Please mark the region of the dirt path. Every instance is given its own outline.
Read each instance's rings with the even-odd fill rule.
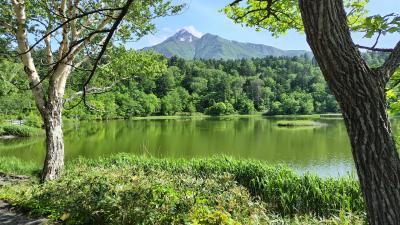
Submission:
[[[31,218],[24,214],[19,212],[16,210],[9,204],[1,200],[0,201],[0,225],[39,225],[48,224],[48,220],[43,218]],[[8,183],[14,183],[28,181],[30,177],[24,176],[8,175],[0,172],[0,187]]]
[[[0,200],[0,224],[3,225],[42,225],[47,224],[47,219],[42,218],[36,219],[38,218],[30,218],[25,215],[14,210],[9,204],[5,202]]]

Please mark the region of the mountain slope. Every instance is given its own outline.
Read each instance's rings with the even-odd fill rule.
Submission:
[[[144,48],[144,50],[152,49],[166,56],[167,57],[171,57],[174,55],[176,55],[182,58],[189,59],[193,59],[195,56],[196,49],[196,45],[195,43],[200,39],[186,30],[182,29],[174,35],[170,37],[163,42],[157,45],[153,46],[149,48]]]
[[[144,50],[154,50],[168,57],[176,55],[177,56],[186,59],[230,59],[253,58],[259,58],[267,56],[297,56],[305,54],[311,55],[311,52],[303,50],[283,50],[270,46],[259,44],[245,43],[228,40],[212,34],[206,34],[201,37],[197,37],[188,31],[183,29],[178,32],[161,43],[151,47],[144,48]]]

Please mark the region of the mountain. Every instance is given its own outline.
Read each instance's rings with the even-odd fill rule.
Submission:
[[[307,54],[311,56],[311,52],[303,50],[282,50],[271,46],[260,44],[246,43],[228,40],[216,35],[208,34],[198,37],[189,32],[188,30],[182,29],[161,43],[153,46],[144,48],[143,50],[154,50],[168,57],[177,56],[186,59],[230,59],[253,58],[259,58],[267,56],[297,56]]]

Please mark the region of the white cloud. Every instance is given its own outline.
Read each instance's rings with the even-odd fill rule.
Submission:
[[[186,30],[195,36],[201,38],[199,37],[203,36],[203,33],[199,31],[192,25],[189,25],[182,28]]]

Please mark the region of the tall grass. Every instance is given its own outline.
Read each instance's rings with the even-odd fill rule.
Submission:
[[[4,199],[29,211],[78,224],[200,224],[263,224],[274,223],[316,224],[324,222],[337,224],[346,223],[362,223],[364,211],[363,202],[357,181],[351,178],[323,179],[310,174],[299,175],[286,166],[272,166],[255,160],[237,160],[222,156],[205,159],[184,160],[147,158],[126,154],[119,154],[114,156],[95,159],[80,158],[68,163],[61,179],[57,182],[35,183],[0,187],[0,199]]]
[[[0,172],[11,175],[19,175],[36,176],[39,174],[40,170],[40,166],[38,163],[30,162],[25,162],[15,157],[0,157]]]
[[[364,212],[363,201],[358,182],[357,180],[347,177],[340,178],[336,179],[332,178],[321,178],[311,174],[299,175],[291,169],[284,165],[276,166],[268,165],[259,161],[251,160],[237,160],[227,157],[222,156],[205,159],[182,160],[146,158],[125,154],[120,154],[115,156],[96,160],[86,159],[80,158],[69,166],[76,167],[95,167],[99,168],[126,167],[141,169],[148,171],[160,170],[164,171],[168,171],[174,174],[190,174],[196,177],[206,177],[211,175],[227,173],[232,174],[236,182],[245,187],[255,196],[259,197],[268,204],[270,209],[279,214],[286,215],[310,213],[319,216],[324,216],[336,214],[341,210],[358,213]]]

